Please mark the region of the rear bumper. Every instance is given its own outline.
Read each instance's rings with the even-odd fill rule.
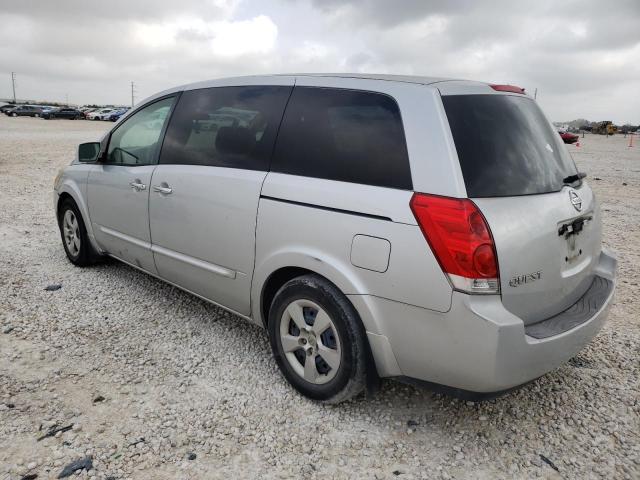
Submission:
[[[349,296],[363,318],[379,374],[388,377],[404,377],[469,392],[487,393],[504,391],[528,382],[560,366],[577,353],[598,333],[605,321],[614,296],[616,261],[611,253],[603,251],[595,274],[606,281],[607,288],[597,307],[590,310],[580,320],[553,326],[552,334],[536,338],[528,334],[523,321],[504,308],[499,296],[474,296],[454,292],[450,312],[441,313],[384,299],[362,296]]]

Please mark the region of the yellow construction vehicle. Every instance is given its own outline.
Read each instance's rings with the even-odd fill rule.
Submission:
[[[611,121],[603,121],[598,123],[592,129],[592,134],[611,135],[617,133],[617,126],[613,125]]]

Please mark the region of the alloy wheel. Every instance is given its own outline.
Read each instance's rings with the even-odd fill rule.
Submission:
[[[289,364],[298,375],[313,384],[324,384],[333,379],[339,370],[341,362],[341,344],[336,327],[328,313],[314,302],[304,299],[298,299],[289,304],[283,313],[280,324],[280,342],[286,358]]]
[[[80,234],[78,221],[73,211],[69,209],[65,212],[63,220],[63,233],[66,246],[69,252],[73,257],[77,257],[79,255],[81,244]]]

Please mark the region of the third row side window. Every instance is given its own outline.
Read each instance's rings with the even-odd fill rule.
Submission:
[[[389,96],[378,93],[343,89],[308,87],[295,87],[288,104],[279,134],[271,167],[272,171],[310,177],[410,190],[412,186],[408,155],[400,111],[396,102]]]

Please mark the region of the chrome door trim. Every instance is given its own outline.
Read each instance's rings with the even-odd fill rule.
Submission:
[[[188,264],[227,278],[235,279],[237,272],[215,264],[211,263],[186,255],[174,251],[157,245],[152,245],[151,249],[154,254],[159,254]]]
[[[98,225],[101,232],[102,232],[108,235],[119,239],[133,244],[142,248],[151,249],[151,244],[142,240],[130,236],[103,226]]]
[[[109,256],[139,271],[147,274],[161,281],[179,289],[200,299],[206,302],[221,308],[227,311],[252,323],[255,323],[251,317],[240,313],[238,311],[234,310],[203,296],[170,281],[156,274],[146,270],[115,255],[108,253]]]

